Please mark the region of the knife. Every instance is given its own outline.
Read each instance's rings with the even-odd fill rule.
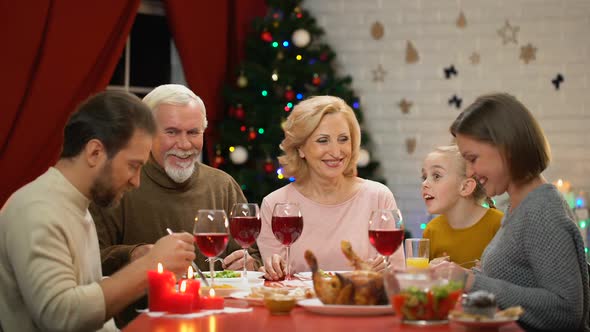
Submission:
[[[192,267],[197,273],[200,277],[206,287],[210,287],[208,282],[204,274],[203,273],[195,263],[194,261],[191,261],[191,265]],[[173,234],[172,230],[170,228],[166,228],[166,230],[168,233],[169,234]]]

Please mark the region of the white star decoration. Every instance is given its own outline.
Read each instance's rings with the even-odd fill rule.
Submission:
[[[386,74],[387,74],[387,70],[386,72],[380,63],[377,68],[373,70],[372,69],[373,77],[373,81],[376,82],[383,82]]]
[[[518,44],[517,37],[517,32],[518,34],[520,28],[518,26],[514,26],[510,25],[509,21],[507,20],[506,19],[505,24],[502,28],[497,31],[499,35],[502,39],[503,45],[510,43]]]
[[[480,54],[477,52],[473,52],[471,56],[469,58],[471,62],[471,64],[475,65],[480,63]]]

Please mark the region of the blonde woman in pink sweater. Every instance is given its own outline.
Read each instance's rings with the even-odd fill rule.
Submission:
[[[350,241],[356,253],[371,264],[376,271],[386,268],[384,262],[369,242],[368,235],[368,221],[372,211],[376,209],[397,209],[394,197],[388,188],[380,183],[356,177],[356,167],[360,146],[360,127],[353,111],[341,98],[330,96],[316,96],[301,102],[294,108],[283,126],[285,137],[280,146],[284,153],[279,159],[284,175],[289,177],[294,176],[297,180],[273,192],[264,198],[261,208],[262,230],[257,242],[265,265],[261,269],[268,279],[276,280],[284,277],[286,268],[284,248],[274,236],[271,227],[272,212],[275,204],[287,202],[299,204],[304,222],[303,231],[299,239],[291,245],[291,273],[310,271],[303,257],[306,249],[312,250],[318,259],[320,268],[327,271],[342,270],[351,270],[350,264],[342,254],[340,248],[340,241],[345,240]],[[389,263],[395,266],[404,267],[403,251],[399,248],[391,257]]]

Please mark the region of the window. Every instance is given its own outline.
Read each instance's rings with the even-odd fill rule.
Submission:
[[[162,84],[173,83],[186,84],[180,60],[169,30],[164,6],[161,1],[153,0],[143,0],[140,7],[123,52],[109,84],[108,89],[117,89],[131,92],[142,98],[155,87]]]

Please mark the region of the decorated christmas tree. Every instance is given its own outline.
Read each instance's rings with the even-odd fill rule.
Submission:
[[[321,38],[323,32],[309,12],[301,8],[301,0],[267,0],[268,10],[266,16],[253,20],[253,33],[246,42],[245,60],[240,64],[234,78],[224,89],[225,102],[228,106],[227,115],[221,125],[219,143],[216,148],[213,166],[224,170],[233,176],[240,185],[249,201],[260,203],[265,195],[297,179],[284,177],[276,158],[281,154],[279,145],[284,136],[281,126],[297,102],[315,95],[333,95],[342,98],[353,108],[361,125],[361,150],[358,166],[358,176],[382,182],[383,178],[377,177],[378,162],[370,159],[371,146],[369,137],[363,128],[360,102],[350,87],[352,80],[349,76],[338,77],[335,72],[335,53]]]

